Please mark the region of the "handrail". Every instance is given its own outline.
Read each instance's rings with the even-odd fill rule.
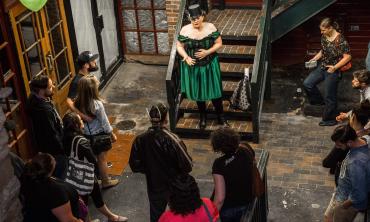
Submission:
[[[265,150],[262,150],[259,160],[257,164],[257,167],[259,171],[260,175],[265,187],[265,192],[262,196],[258,197],[257,197],[249,204],[245,214],[243,216],[241,220],[241,222],[267,222],[268,208],[268,199],[267,178],[267,165],[269,158],[269,152]]]
[[[176,46],[177,38],[181,29],[183,25],[184,16],[186,3],[186,0],[181,0],[179,10],[179,14],[175,32],[173,38],[172,44],[166,77],[166,83],[167,99],[169,106],[169,112],[170,128],[172,132],[175,129],[177,120],[177,113],[178,109],[176,100],[179,100],[179,96],[182,94],[179,92],[180,88],[180,74],[177,69],[178,64],[178,58]]]
[[[252,118],[253,124],[254,142],[258,142],[259,138],[259,130],[260,118],[265,92],[265,88],[267,75],[269,75],[270,59],[271,43],[270,45],[269,37],[271,20],[272,0],[264,0],[263,4],[262,13],[259,26],[259,33],[257,37],[256,51],[253,66],[251,82],[252,96],[252,110],[253,114]]]

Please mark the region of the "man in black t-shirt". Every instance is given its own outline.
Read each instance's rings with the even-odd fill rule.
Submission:
[[[97,65],[97,60],[99,56],[98,54],[94,54],[89,51],[84,51],[78,56],[77,61],[78,72],[77,73],[74,77],[70,85],[70,86],[67,98],[67,104],[70,109],[75,112],[78,113],[83,120],[89,122],[93,119],[92,118],[80,112],[74,105],[74,101],[77,95],[78,85],[79,80],[84,76],[88,75],[92,72],[99,70],[99,68]]]

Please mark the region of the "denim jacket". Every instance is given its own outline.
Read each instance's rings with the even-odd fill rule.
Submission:
[[[112,128],[110,124],[107,116],[105,112],[104,106],[102,102],[98,100],[94,100],[95,112],[95,118],[91,121],[87,123],[84,124],[84,134],[87,135],[95,135],[102,132],[107,133],[111,133],[113,129]]]
[[[352,206],[358,210],[362,210],[367,208],[367,201],[368,194],[370,190],[370,153],[368,145],[366,145],[350,150],[342,163],[341,169],[338,181],[338,186],[336,192],[336,200],[342,202],[347,200],[351,200],[353,204]]]

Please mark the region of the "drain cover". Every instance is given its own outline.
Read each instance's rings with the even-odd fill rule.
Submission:
[[[116,124],[116,127],[120,130],[130,130],[134,128],[135,128],[136,124],[136,122],[132,120],[123,120],[125,121],[121,121]]]

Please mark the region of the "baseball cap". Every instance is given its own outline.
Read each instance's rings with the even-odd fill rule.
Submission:
[[[97,54],[93,54],[92,52],[88,51],[84,51],[78,56],[77,61],[79,63],[88,63],[93,61],[97,59],[100,56]]]

